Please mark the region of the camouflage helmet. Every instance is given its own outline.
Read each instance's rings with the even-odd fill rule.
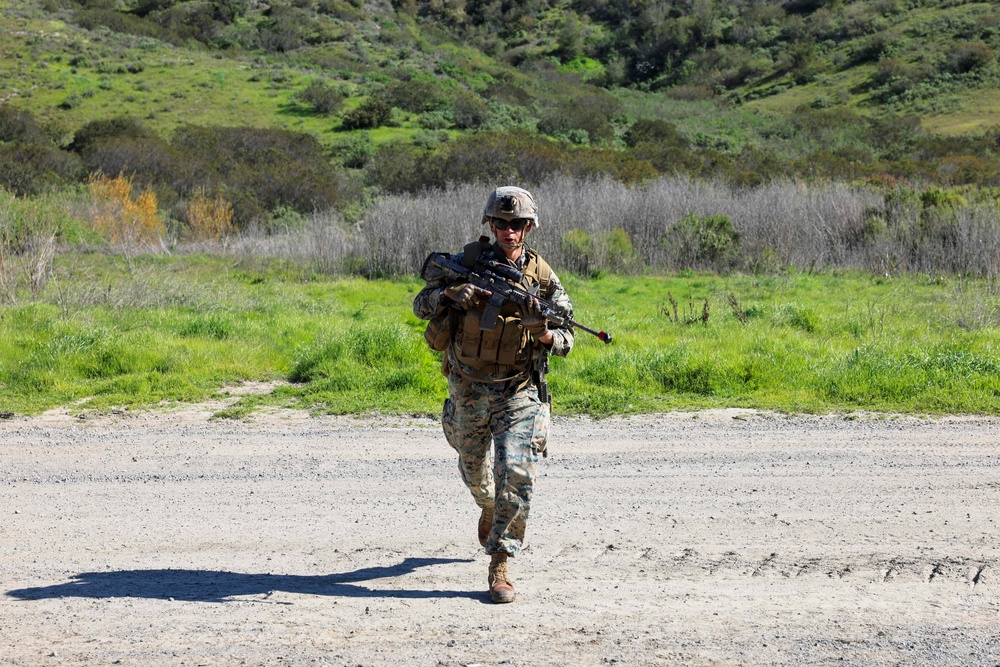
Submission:
[[[538,227],[538,209],[533,197],[528,191],[516,186],[501,186],[490,193],[483,212],[483,223],[488,222],[490,218],[499,218],[507,220],[522,218],[529,219],[534,227]]]

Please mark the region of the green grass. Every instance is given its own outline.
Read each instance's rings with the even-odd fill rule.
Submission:
[[[371,282],[355,278],[327,279],[290,266],[202,256],[139,258],[130,273],[122,261],[105,255],[65,254],[56,257],[54,277],[39,296],[20,294],[18,304],[0,306],[0,412],[35,414],[60,405],[80,411],[146,407],[219,398],[224,385],[249,381],[287,380],[268,396],[245,396],[216,415],[220,418],[244,418],[261,406],[297,407],[317,413],[437,413],[447,390],[438,359],[422,342],[423,323],[413,316],[409,305],[422,283],[416,279]],[[1000,303],[993,284],[915,276],[889,279],[846,273],[813,275],[624,277],[607,276],[592,280],[564,275],[579,321],[614,334],[615,342],[608,347],[581,331],[571,357],[553,359],[550,380],[557,414],[607,415],[723,407],[741,407],[796,412],[874,412],[999,414],[1000,406]],[[700,321],[706,299],[710,308],[707,323]],[[676,302],[680,323],[675,321],[671,299]]]

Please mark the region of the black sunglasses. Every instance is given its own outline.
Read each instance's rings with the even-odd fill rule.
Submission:
[[[496,217],[490,219],[492,224],[497,230],[505,230],[510,229],[514,231],[520,231],[524,229],[527,224],[531,222],[530,219],[522,218],[516,218],[509,221]]]

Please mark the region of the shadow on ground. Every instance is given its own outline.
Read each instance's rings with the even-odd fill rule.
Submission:
[[[486,601],[485,591],[420,590],[396,588],[370,588],[359,583],[375,580],[400,577],[427,566],[472,562],[466,559],[424,558],[407,558],[397,565],[365,568],[346,573],[310,576],[271,574],[248,574],[235,572],[175,569],[129,570],[80,573],[67,583],[8,591],[7,596],[25,600],[35,600],[66,597],[91,598],[135,598],[168,599],[204,602],[226,602],[242,596],[268,596],[275,592],[357,598],[468,598]]]

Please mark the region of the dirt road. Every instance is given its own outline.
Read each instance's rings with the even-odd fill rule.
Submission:
[[[81,419],[58,415],[0,421],[0,665],[826,665],[1000,665],[1000,420],[961,418],[930,420],[775,416],[732,410],[603,421],[555,419],[550,457],[542,463],[525,552],[511,564],[520,597],[513,605],[491,606],[485,594],[486,564],[474,535],[478,512],[458,479],[455,460],[433,420],[400,418],[309,418],[297,413],[262,414],[249,423],[207,420],[208,411]]]

